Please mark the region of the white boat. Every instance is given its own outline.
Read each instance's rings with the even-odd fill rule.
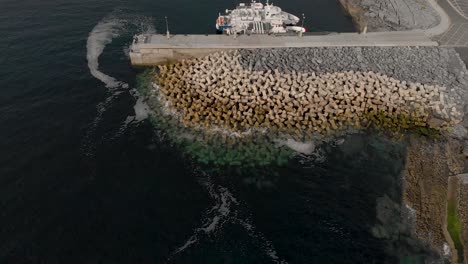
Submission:
[[[226,10],[225,15],[220,14],[216,22],[216,28],[218,33],[231,35],[232,34],[279,34],[291,32],[300,33],[306,32],[306,28],[297,25],[300,20],[298,17],[283,11],[280,7],[267,3],[264,5],[258,2],[252,1],[250,5],[246,5],[245,3],[240,3],[235,10]]]

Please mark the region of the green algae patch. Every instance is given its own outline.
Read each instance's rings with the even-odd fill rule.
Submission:
[[[251,136],[244,138],[229,137],[224,135],[208,134],[203,134],[203,132],[180,126],[165,116],[152,113],[150,117],[150,121],[156,129],[162,130],[171,142],[175,143],[178,148],[192,159],[202,164],[208,165],[250,167],[274,165],[283,166],[287,164],[294,153],[286,147],[278,146],[266,135],[261,135]]]
[[[150,94],[153,77],[154,75],[155,77],[155,70],[153,69],[145,69],[144,71],[136,76],[136,88],[140,95],[144,97],[144,98],[148,98]]]
[[[423,115],[414,115],[407,113],[391,114],[386,112],[380,111],[376,111],[374,112],[369,112],[364,114],[363,119],[364,126],[368,128],[372,126],[378,130],[394,133],[413,133],[418,135],[437,139],[441,137],[441,132],[439,129],[428,126],[427,117]]]
[[[399,135],[409,132],[428,137],[440,138],[440,131],[427,125],[428,113],[419,109],[410,114],[409,109],[394,113],[384,111],[378,106],[357,112],[341,111],[333,104],[324,106],[325,113],[314,116],[305,110],[320,112],[320,99],[314,98],[318,103],[307,103],[303,110],[295,104],[299,101],[288,97],[289,103],[284,104],[284,108],[278,108],[277,102],[281,102],[278,94],[271,97],[265,94],[264,106],[259,105],[252,100],[252,94],[239,94],[235,91],[230,97],[215,90],[206,90],[207,96],[201,96],[199,91],[203,85],[214,81],[208,79],[198,82],[183,74],[183,68],[179,65],[167,64],[163,68],[148,70],[138,76],[137,80],[139,92],[143,95],[152,111],[151,121],[156,128],[166,132],[168,137],[188,155],[202,164],[208,164],[252,167],[258,165],[285,165],[295,153],[287,147],[279,145],[276,139],[280,137],[292,138],[300,142],[333,137],[337,135],[365,128],[371,128]],[[270,104],[275,105],[274,109],[266,107]],[[216,79],[219,84],[226,80]],[[195,67],[188,64],[184,67]],[[327,110],[330,114],[326,115]]]
[[[273,164],[280,166],[286,165],[293,154],[291,151],[283,147],[274,146],[274,143],[268,141],[266,138],[261,137],[256,140],[248,139],[249,140],[243,139],[231,140],[231,142],[226,144],[218,141],[216,139],[203,141],[201,140],[185,140],[182,142],[183,150],[193,158],[199,162],[206,165],[211,164],[223,166],[239,166],[246,167],[265,166]],[[258,140],[264,141],[261,144]]]
[[[463,245],[461,236],[462,232],[462,225],[460,220],[458,216],[458,212],[456,202],[452,199],[451,198],[448,202],[447,211],[447,228],[450,235],[454,243],[456,249],[458,253],[458,261],[459,263],[463,263],[464,253],[464,247]]]
[[[137,76],[137,88],[139,92],[146,100],[146,102],[152,111],[149,118],[149,122],[158,130],[164,132],[165,137],[186,155],[200,164],[222,166],[233,166],[247,168],[252,168],[258,166],[267,166],[272,165],[285,166],[294,155],[294,152],[284,146],[279,146],[274,140],[274,136],[267,134],[253,131],[245,136],[228,134],[231,132],[221,130],[211,131],[201,128],[187,127],[176,118],[173,113],[168,113],[160,99],[157,90],[152,88],[152,84],[156,79],[154,70],[147,70]]]
[[[399,263],[402,264],[425,264],[425,256],[419,256],[415,255],[417,256],[407,256],[401,257]]]

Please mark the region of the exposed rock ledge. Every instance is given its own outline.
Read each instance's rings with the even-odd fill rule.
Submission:
[[[397,31],[417,29],[425,30],[437,26],[440,22],[440,16],[430,5],[427,0],[348,0],[356,6],[363,8],[363,15],[367,23],[367,27],[369,31]]]
[[[403,176],[405,180],[404,199],[407,204],[416,211],[416,219],[415,236],[424,241],[443,256],[443,249],[446,238],[444,232],[446,220],[446,209],[448,177],[462,173],[465,169],[465,159],[461,154],[462,147],[462,142],[448,137],[444,140],[435,140],[412,136],[407,151],[407,162]]]

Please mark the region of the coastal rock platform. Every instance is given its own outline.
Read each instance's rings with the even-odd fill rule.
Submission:
[[[363,15],[367,21],[367,26],[369,31],[400,31],[418,29],[425,30],[437,26],[440,21],[440,15],[433,9],[428,1],[408,0],[350,0],[354,5],[363,9]]]

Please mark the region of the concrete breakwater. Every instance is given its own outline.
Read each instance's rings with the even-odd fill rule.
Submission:
[[[437,42],[431,40],[422,32],[377,32],[368,34],[348,33],[340,33],[303,35],[303,37],[295,36],[257,35],[240,35],[234,38],[222,35],[172,35],[168,38],[164,35],[138,35],[131,47],[129,55],[133,66],[150,66],[169,63],[186,59],[203,57],[214,52],[241,49],[268,49],[279,48],[283,49],[289,47],[300,48],[323,47],[386,47],[393,46],[397,47],[416,46],[438,46]]]
[[[269,69],[261,69],[261,64],[245,57],[241,52],[234,51],[212,54],[200,59],[184,60],[176,64],[159,66],[160,71],[157,82],[160,87],[162,99],[170,111],[177,115],[186,126],[220,127],[234,131],[241,132],[251,128],[266,128],[295,135],[299,140],[313,134],[328,134],[351,127],[360,127],[374,124],[387,129],[413,128],[438,129],[458,123],[463,119],[463,111],[456,102],[457,97],[449,95],[447,88],[439,84],[414,82],[397,79],[378,72],[370,71],[340,71],[324,72]]]

